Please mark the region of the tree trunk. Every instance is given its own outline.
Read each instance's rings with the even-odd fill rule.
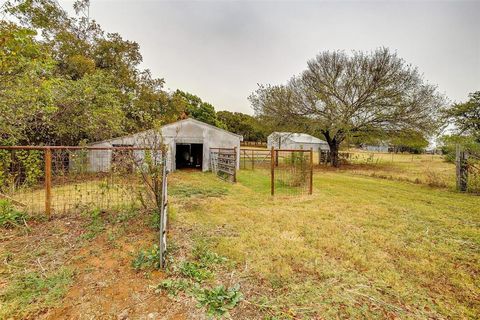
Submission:
[[[340,166],[339,155],[339,148],[340,144],[343,139],[339,139],[336,134],[332,139],[329,132],[325,131],[323,134],[329,146],[330,150],[330,162],[333,167],[338,167]]]
[[[330,151],[330,162],[333,167],[338,167],[340,166],[339,155],[339,144],[334,140],[333,139],[332,143],[329,143]]]

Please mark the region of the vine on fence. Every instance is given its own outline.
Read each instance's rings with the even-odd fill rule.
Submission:
[[[19,150],[13,153],[12,153],[7,150],[0,150],[0,191],[15,190],[24,187],[31,187],[36,185],[40,182],[43,175],[43,156],[41,152],[37,150]]]

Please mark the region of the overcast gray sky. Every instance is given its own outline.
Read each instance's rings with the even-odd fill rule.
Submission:
[[[408,62],[418,67],[428,81],[434,84],[453,101],[465,100],[469,92],[480,90],[480,1],[398,2],[316,2],[293,1],[289,2],[225,1],[168,2],[164,1],[121,1],[91,0],[90,16],[98,21],[107,32],[119,32],[124,38],[139,42],[144,60],[143,67],[150,69],[155,77],[165,77],[167,90],[179,88],[195,94],[214,105],[217,109],[253,113],[246,97],[257,88],[257,83],[283,83],[306,67],[306,62],[322,50],[371,50],[383,45],[395,50]],[[71,9],[73,1],[59,1],[65,9]]]

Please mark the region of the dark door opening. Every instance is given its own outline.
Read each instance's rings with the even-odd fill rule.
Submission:
[[[176,169],[191,168],[198,169],[202,170],[203,152],[203,144],[176,144]]]

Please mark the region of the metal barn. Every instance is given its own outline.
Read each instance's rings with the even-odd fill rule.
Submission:
[[[206,171],[210,170],[210,148],[237,148],[237,170],[239,165],[240,151],[240,143],[243,139],[242,135],[238,135],[194,119],[188,118],[161,127],[161,137],[163,144],[167,145],[167,157],[166,161],[168,170],[173,171],[179,169],[188,168]],[[155,132],[152,130],[142,132],[121,137],[98,142],[91,144],[92,147],[148,147],[152,137],[155,137]],[[115,155],[112,150],[96,150],[89,153],[89,170],[95,172],[108,171],[115,160]],[[142,159],[144,156],[144,151],[136,151],[132,152],[136,159]]]
[[[267,144],[268,148],[281,149],[301,149],[308,150],[312,148],[314,151],[323,150],[328,151],[329,147],[327,142],[315,137],[308,134],[303,133],[281,132],[274,132],[268,136],[267,140]]]

